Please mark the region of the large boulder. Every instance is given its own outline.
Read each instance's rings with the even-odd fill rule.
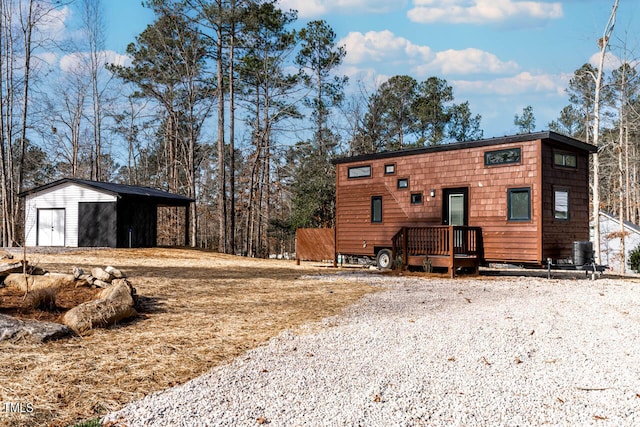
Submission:
[[[113,276],[101,268],[97,267],[92,269],[91,270],[91,275],[102,282],[111,283]]]
[[[31,320],[22,320],[9,316],[0,314],[0,341],[6,340],[17,341],[24,341],[40,343],[65,337],[71,333],[71,329],[67,326],[56,323]]]
[[[44,275],[33,275],[18,273],[14,273],[8,275],[4,280],[5,285],[19,289],[25,292],[42,288],[59,288],[67,286],[75,286],[75,277],[70,274],[51,273]]]
[[[137,315],[135,308],[135,290],[127,280],[123,279],[117,279],[113,281],[111,286],[102,290],[98,295],[98,299],[81,304],[65,313],[63,319],[63,323],[68,326],[75,332],[79,334],[83,334],[97,327],[106,327],[123,320]]]
[[[97,296],[98,299],[107,299],[116,300],[128,305],[135,306],[137,299],[135,288],[125,279],[114,279],[109,287],[100,290]]]

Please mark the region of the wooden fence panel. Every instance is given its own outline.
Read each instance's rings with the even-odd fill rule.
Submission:
[[[300,228],[296,230],[296,261],[303,260],[310,261],[335,260],[335,228]]]

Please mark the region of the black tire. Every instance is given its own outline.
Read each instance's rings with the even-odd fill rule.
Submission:
[[[392,255],[390,250],[388,249],[381,249],[377,254],[376,258],[376,262],[378,267],[384,269],[388,269],[392,267]]]

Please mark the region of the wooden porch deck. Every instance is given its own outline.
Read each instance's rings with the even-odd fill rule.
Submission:
[[[400,258],[402,266],[424,266],[427,259],[432,267],[446,267],[451,277],[455,276],[456,269],[460,267],[473,267],[477,273],[480,264],[483,260],[483,252],[482,231],[480,227],[458,226],[430,226],[426,227],[403,227],[392,239],[392,260]]]

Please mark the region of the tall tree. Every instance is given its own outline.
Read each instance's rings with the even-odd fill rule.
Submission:
[[[51,23],[59,4],[52,0],[2,0],[0,4],[0,71],[1,77],[0,98],[0,177],[2,212],[2,222],[1,226],[2,242],[5,246],[13,245],[18,241],[17,226],[22,216],[20,212],[20,201],[17,195],[24,187],[25,159],[27,152],[28,140],[33,118],[31,113],[34,76],[38,71],[34,64],[34,54],[40,49],[46,49],[53,43],[45,29]]]
[[[374,109],[380,111],[381,115],[379,124],[381,131],[381,140],[378,144],[380,148],[387,150],[396,150],[402,148],[405,144],[405,135],[412,131],[415,123],[414,106],[416,98],[417,82],[414,78],[406,75],[392,77],[383,83],[376,94],[372,97],[372,103],[376,103]]]
[[[518,128],[518,133],[532,133],[535,129],[535,116],[533,111],[533,107],[530,105],[523,108],[521,115],[515,114],[514,119],[514,123]]]
[[[631,111],[634,101],[638,99],[638,91],[640,84],[636,70],[626,61],[612,73],[609,84],[615,94],[618,113],[618,136],[615,148],[617,156],[618,187],[616,192],[618,196],[618,217],[620,224],[620,273],[625,274],[626,259],[625,242],[626,238],[625,221],[630,221],[630,214],[631,186],[629,178],[629,132]]]
[[[461,104],[454,104],[449,111],[450,119],[448,127],[448,137],[454,141],[470,141],[482,139],[483,135],[483,131],[480,126],[481,118],[480,114],[472,115],[468,101]]]
[[[237,75],[235,71],[237,50],[241,48],[241,37],[248,7],[257,1],[253,0],[185,0],[186,4],[196,13],[196,22],[200,24],[204,35],[209,38],[214,48],[211,56],[216,63],[217,111],[217,120],[218,176],[219,238],[218,249],[223,252],[235,253],[236,184],[235,139],[235,104]],[[226,110],[225,99],[228,100],[228,114],[229,120],[228,127],[225,127],[225,116]],[[229,144],[225,144],[225,138],[228,134]]]
[[[244,226],[245,235],[243,252],[252,255],[263,254],[269,251],[267,230],[271,219],[272,175],[273,134],[278,130],[278,125],[289,118],[295,118],[301,116],[295,105],[295,97],[293,93],[299,80],[296,74],[286,72],[287,62],[296,47],[295,32],[287,28],[296,18],[296,12],[285,12],[275,7],[274,2],[250,5],[247,12],[247,19],[242,44],[246,46],[240,59],[239,72],[243,84],[245,100],[249,114],[248,122],[251,129],[251,140],[255,150],[249,158],[248,199],[246,203]]]
[[[600,113],[601,92],[603,77],[603,70],[605,58],[609,43],[615,24],[617,11],[619,0],[615,0],[612,10],[604,30],[603,35],[598,41],[598,45],[600,50],[598,71],[594,77],[595,86],[594,103],[594,115],[593,144],[599,149],[600,125],[601,111]],[[600,264],[600,223],[599,219],[600,205],[600,193],[599,189],[600,181],[600,171],[599,154],[597,150],[592,156],[593,172],[592,199],[593,206],[594,242],[595,262]]]
[[[59,86],[53,89],[52,98],[46,99],[46,107],[48,112],[46,116],[51,132],[50,144],[48,148],[50,156],[57,161],[59,167],[65,176],[83,178],[90,178],[90,170],[85,169],[90,162],[83,162],[82,153],[90,148],[86,146],[84,128],[86,101],[89,95],[89,84],[80,63],[76,66],[68,69],[61,76]]]
[[[584,139],[585,131],[585,122],[583,117],[581,117],[579,111],[572,105],[567,105],[561,110],[559,118],[553,121],[548,124],[550,130],[580,139]]]
[[[91,94],[91,120],[93,147],[91,178],[98,181],[105,179],[102,168],[103,156],[103,140],[102,136],[104,115],[105,92],[107,82],[103,72],[105,69],[106,59],[104,51],[105,35],[105,26],[103,18],[102,0],[82,0],[81,4],[84,34],[86,34],[86,41],[88,49],[85,62],[87,71],[89,75]]]
[[[361,97],[366,101],[360,102],[354,99],[351,112],[346,113],[345,116],[350,116],[354,123],[352,136],[349,148],[349,155],[368,154],[378,152],[381,148],[382,134],[387,130],[382,122],[383,109],[382,102],[380,102],[380,96],[376,93],[367,96],[361,87]],[[364,113],[360,112],[360,108],[364,108]]]
[[[348,80],[346,76],[334,75],[335,70],[341,63],[346,53],[344,46],[338,46],[335,41],[336,35],[325,21],[310,21],[299,33],[300,50],[295,58],[300,70],[303,84],[309,91],[304,103],[311,112],[311,119],[313,123],[313,134],[310,140],[296,146],[300,161],[294,187],[294,226],[325,226],[332,225],[334,221],[335,170],[330,159],[338,143],[338,135],[331,131],[329,124],[331,110],[342,102],[344,94],[344,87]]]
[[[133,59],[131,67],[114,66],[110,68],[121,78],[136,85],[139,90],[132,96],[151,99],[157,102],[161,113],[161,139],[164,149],[164,162],[166,169],[166,185],[170,191],[181,191],[195,199],[196,187],[198,141],[202,124],[210,112],[211,84],[203,77],[203,70],[208,53],[207,41],[201,37],[201,33],[189,25],[181,5],[158,1],[149,3],[158,17],[126,50]],[[196,245],[197,229],[197,213],[195,203],[191,207],[192,217],[191,244]]]
[[[575,71],[573,76],[569,82],[569,87],[567,90],[573,110],[579,114],[582,119],[583,124],[580,128],[583,133],[574,134],[573,136],[580,137],[587,143],[591,143],[593,132],[592,130],[594,113],[594,96],[596,88],[594,78],[599,71],[589,64],[585,64]]]
[[[454,100],[452,87],[443,79],[436,77],[430,77],[418,85],[416,96],[413,107],[413,111],[416,122],[416,132],[418,135],[417,145],[422,145],[426,144],[431,145],[442,143],[446,135],[445,130],[451,118],[451,115],[448,103]]]

